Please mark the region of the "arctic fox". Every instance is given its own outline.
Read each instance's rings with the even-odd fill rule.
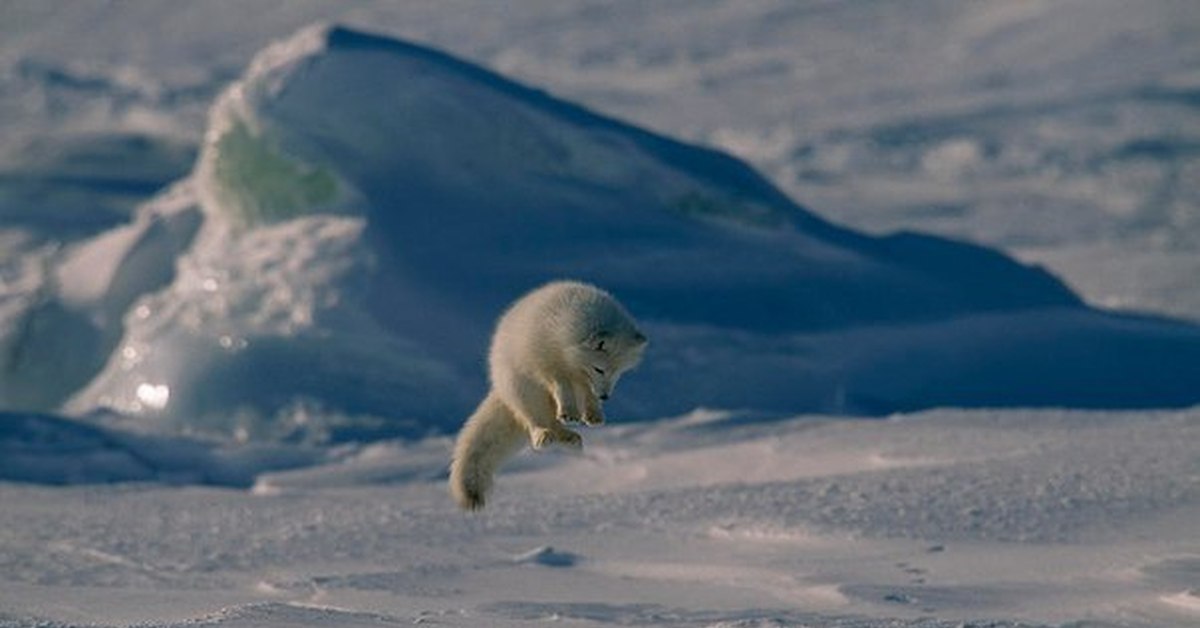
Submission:
[[[489,371],[491,390],[462,428],[455,444],[450,474],[450,491],[460,506],[472,510],[483,508],[496,469],[528,441],[535,450],[556,442],[577,449],[582,447],[581,436],[564,425],[575,420],[592,426],[605,422],[600,403],[609,397],[620,376],[639,362],[648,341],[624,307],[607,292],[587,284],[569,281],[555,281],[536,289],[516,301],[499,319],[489,350]]]

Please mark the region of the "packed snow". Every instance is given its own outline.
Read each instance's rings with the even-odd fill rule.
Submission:
[[[201,3],[2,2],[0,14],[0,626],[636,625],[729,626],[1193,625],[1200,621],[1200,326],[1197,164],[1200,9],[1185,0],[844,3],[672,2],[243,3],[213,0]],[[527,452],[505,466],[483,514],[458,512],[445,489],[451,436],[485,391],[483,356],[493,321],[524,290],[558,276],[591,280],[621,297],[652,339],[643,366],[624,378],[607,410],[611,424],[584,432],[584,452]]]

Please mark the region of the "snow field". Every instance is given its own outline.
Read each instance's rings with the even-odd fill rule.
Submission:
[[[1191,523],[1200,512],[1194,447],[1200,420],[1194,411],[1139,415],[1088,412],[941,411],[874,422],[846,422],[813,418],[717,427],[737,415],[719,413],[589,431],[584,455],[526,454],[502,472],[490,508],[476,516],[455,511],[443,484],[447,439],[415,445],[370,445],[324,466],[262,475],[254,490],[97,485],[55,489],[3,484],[3,599],[12,625],[31,625],[35,617],[109,625],[175,625],[187,621],[230,626],[423,621],[441,625],[506,625],[557,618],[571,625],[940,625],[1004,618],[996,625],[1051,624],[1088,619],[1132,625],[1184,625],[1194,617],[1197,540]],[[83,612],[74,605],[94,597]]]

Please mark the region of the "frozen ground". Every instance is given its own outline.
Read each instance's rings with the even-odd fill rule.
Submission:
[[[1176,1],[630,2],[248,3],[212,0],[198,3],[0,2],[0,410],[37,407],[52,414],[0,411],[0,626],[634,625],[725,626],[1193,625],[1200,621],[1200,418],[1195,411],[937,410],[870,421],[796,415],[796,407],[841,414],[945,405],[1181,406],[1199,392],[1196,328],[1168,321],[1116,317],[1078,307],[1056,282],[975,249],[941,249],[924,239],[862,239],[819,218],[878,235],[902,229],[963,237],[1048,266],[1090,303],[1199,319],[1200,8]],[[420,213],[387,214],[416,198],[476,226],[477,242],[528,234],[499,231],[478,208],[533,200],[525,225],[572,235],[554,269],[615,283],[650,322],[652,354],[616,393],[616,424],[588,432],[585,455],[524,455],[503,472],[489,510],[478,517],[455,512],[444,488],[449,429],[481,390],[478,357],[494,310],[545,268],[492,242],[482,293],[464,280],[458,238],[421,230]],[[426,83],[370,82],[404,74],[427,53],[344,34],[330,56],[303,35],[245,71],[256,52],[320,18],[422,42],[651,131],[728,150],[749,161],[803,208],[717,155],[665,141],[459,67],[423,66]],[[651,288],[656,275],[705,306],[694,321]],[[586,262],[616,242],[642,257],[625,268]],[[609,219],[620,201],[640,211],[665,201],[681,218],[641,214]],[[393,103],[406,114],[438,111],[413,127],[387,121]],[[826,285],[811,297],[772,302],[794,285]],[[387,98],[330,102],[365,86]],[[503,193],[463,193],[491,177]],[[997,281],[968,281],[982,263]]]

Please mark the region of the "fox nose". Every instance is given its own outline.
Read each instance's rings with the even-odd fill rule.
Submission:
[[[599,399],[602,400],[607,400],[609,397],[609,395],[605,393],[603,393],[599,395]]]

